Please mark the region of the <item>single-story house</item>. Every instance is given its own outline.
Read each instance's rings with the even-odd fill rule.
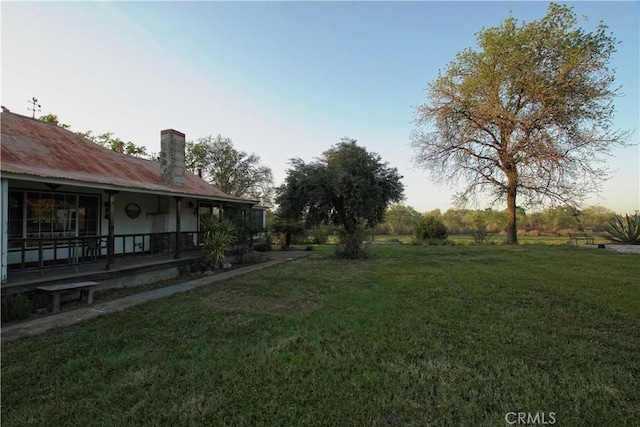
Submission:
[[[31,268],[45,268],[49,265],[101,260],[108,270],[117,257],[172,252],[179,258],[182,250],[195,249],[201,241],[200,220],[204,215],[215,215],[226,218],[248,217],[260,226],[264,226],[264,208],[256,207],[258,201],[229,196],[185,168],[185,134],[172,129],[162,130],[160,161],[154,161],[130,156],[110,150],[57,125],[10,112],[3,108],[0,118],[1,126],[0,188],[1,250],[1,275],[3,284],[12,271]]]

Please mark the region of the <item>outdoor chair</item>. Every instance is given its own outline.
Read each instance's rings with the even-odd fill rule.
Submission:
[[[83,260],[97,260],[101,256],[102,250],[107,247],[107,243],[106,238],[96,237],[89,238],[83,239]]]

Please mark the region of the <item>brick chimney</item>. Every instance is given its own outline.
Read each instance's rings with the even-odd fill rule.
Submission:
[[[172,129],[161,130],[161,150],[160,155],[161,171],[160,182],[172,186],[180,187],[184,187],[185,163],[185,134]]]

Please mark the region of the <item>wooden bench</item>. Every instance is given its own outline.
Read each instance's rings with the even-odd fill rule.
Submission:
[[[583,237],[575,236],[577,235],[568,234],[569,240],[567,243],[570,245],[575,245],[577,246],[580,240],[584,238],[585,244],[594,244],[594,240],[593,236],[590,235],[585,232]]]
[[[594,244],[594,237],[586,233],[584,233],[585,237],[585,244]]]
[[[85,304],[90,306],[93,302],[93,292],[95,287],[100,283],[97,282],[88,281],[84,282],[72,283],[67,284],[49,285],[37,287],[36,290],[41,292],[47,294],[49,301],[49,312],[56,313],[60,311],[61,296],[64,294],[80,291],[81,301]]]

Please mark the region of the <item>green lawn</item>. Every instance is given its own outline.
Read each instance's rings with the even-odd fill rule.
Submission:
[[[518,236],[518,243],[523,244],[563,245],[567,245],[569,241],[568,235],[542,235],[538,236]],[[381,242],[399,242],[405,244],[411,243],[414,239],[412,235],[397,235],[388,234],[384,235],[376,235],[374,241]],[[473,236],[469,234],[463,235],[451,235],[447,238],[451,243],[461,245],[471,245],[475,244]],[[487,238],[486,245],[506,244],[506,236],[497,234],[490,234]],[[612,243],[600,235],[591,235],[594,239],[594,245],[600,244],[608,244]],[[573,233],[574,237],[579,237],[579,245],[585,244],[584,237],[584,233]]]
[[[40,336],[2,343],[2,426],[182,425],[279,426],[507,425],[503,417],[509,412],[553,413],[558,426],[633,426],[640,418],[640,261],[639,256],[573,247],[533,245],[507,246],[437,246],[375,245],[371,260],[349,262],[328,258],[326,246],[307,258],[171,297]]]

